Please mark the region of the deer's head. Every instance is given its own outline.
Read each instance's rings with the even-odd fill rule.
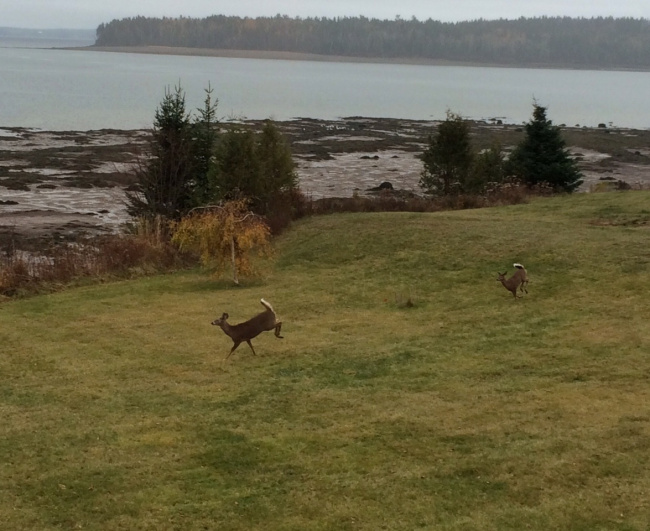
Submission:
[[[227,313],[223,313],[221,317],[221,318],[214,320],[211,324],[213,325],[220,326],[226,322],[229,316]]]

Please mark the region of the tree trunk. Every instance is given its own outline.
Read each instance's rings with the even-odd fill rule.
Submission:
[[[240,284],[239,283],[237,273],[236,261],[235,244],[235,239],[233,236],[231,239],[231,256],[233,271],[233,280],[236,285]]]

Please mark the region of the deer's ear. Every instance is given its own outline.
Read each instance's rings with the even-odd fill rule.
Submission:
[[[222,316],[222,320],[227,320],[229,317],[230,316],[226,313],[223,313]]]

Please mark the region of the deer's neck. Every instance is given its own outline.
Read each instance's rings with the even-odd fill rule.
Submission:
[[[220,322],[220,327],[224,332],[228,336],[232,337],[233,328],[230,324],[226,322],[222,322],[221,324]]]

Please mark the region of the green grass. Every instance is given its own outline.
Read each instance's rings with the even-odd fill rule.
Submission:
[[[0,520],[4,529],[354,530],[475,529],[647,530],[650,523],[650,231],[643,222],[650,211],[650,193],[628,192],[534,200],[529,205],[433,214],[393,213],[325,216],[303,220],[277,242],[277,259],[267,277],[238,288],[193,272],[76,289],[0,305]],[[260,296],[272,302],[284,324],[282,341],[268,333],[255,339],[256,358],[244,344],[225,362],[232,342],[209,322],[226,310],[236,323],[261,310]],[[512,270],[514,261],[525,263],[530,275],[529,294],[517,302],[496,280],[497,271]]]

